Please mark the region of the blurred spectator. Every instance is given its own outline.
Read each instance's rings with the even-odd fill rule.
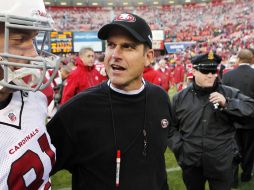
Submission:
[[[95,66],[98,71],[99,71],[102,76],[107,77],[107,76],[104,63],[105,54],[101,54],[100,56],[99,54],[98,60],[95,61]]]
[[[183,88],[183,84],[184,80],[185,70],[184,66],[182,62],[182,59],[180,55],[177,55],[175,58],[175,64],[176,62],[174,70],[173,77],[174,84],[175,84],[178,91],[179,91]]]
[[[149,65],[144,68],[143,77],[144,79],[154,84],[162,87],[163,86],[162,77],[160,73],[156,70],[154,69],[152,65]]]
[[[66,83],[63,90],[63,96],[62,94],[61,104],[65,103],[66,102],[75,95],[82,91],[86,89],[94,86],[105,80],[105,77],[100,74],[95,68],[94,63],[94,53],[93,49],[89,48],[82,48],[79,53],[79,57],[76,59],[76,63],[75,63],[77,68],[71,72],[67,79]]]
[[[186,64],[186,82],[185,87],[187,87],[192,81],[193,83],[193,67],[191,63],[187,63],[189,64]]]
[[[165,59],[161,59],[158,64],[158,71],[161,75],[162,79],[162,87],[167,91],[168,91],[170,87],[171,81],[172,78],[170,69],[168,68],[166,64],[166,60]]]
[[[59,71],[58,72],[52,82],[51,85],[54,91],[54,96],[53,100],[48,107],[48,118],[52,118],[53,116],[56,112],[59,109],[62,96],[63,88],[65,84],[66,79],[71,71],[75,68],[75,66],[72,62],[65,58],[62,58]],[[50,70],[46,73],[46,77],[49,78],[53,73],[54,72]]]

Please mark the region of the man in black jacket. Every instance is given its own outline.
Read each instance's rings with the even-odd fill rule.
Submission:
[[[99,39],[107,40],[107,45],[105,53],[105,68],[109,78],[108,81],[87,90],[77,95],[63,106],[48,124],[48,131],[51,137],[53,143],[56,148],[56,162],[52,174],[62,169],[68,169],[72,174],[72,190],[168,190],[167,177],[164,155],[167,145],[170,117],[170,103],[167,93],[161,88],[143,80],[143,69],[153,61],[154,53],[152,47],[152,35],[151,30],[147,23],[143,19],[136,15],[127,13],[122,13],[113,20],[113,22],[104,26],[99,30],[98,35]]]
[[[254,69],[250,66],[253,60],[253,56],[252,52],[248,49],[243,49],[238,53],[237,60],[238,67],[228,72],[223,75],[223,83],[226,85],[231,86],[240,90],[240,92],[254,99]],[[247,120],[243,120],[235,124],[236,129],[237,127],[236,134],[236,138],[242,157],[241,162],[242,172],[241,177],[241,181],[245,182],[250,180],[252,175],[253,164],[254,158],[254,119]],[[234,178],[234,186],[237,186],[238,182],[238,171],[237,169]]]
[[[173,126],[169,126],[175,130],[169,140],[169,146],[173,151],[183,171],[183,180],[188,190],[205,190],[205,181],[208,181],[211,190],[230,190],[233,176],[232,165],[235,149],[236,147],[234,137],[235,129],[232,123],[236,120],[243,119],[250,117],[254,117],[254,100],[242,94],[236,89],[229,87],[220,84],[217,78],[217,65],[221,62],[221,58],[212,52],[199,55],[192,59],[194,80],[190,86],[176,94],[173,98],[172,107],[172,112]]]

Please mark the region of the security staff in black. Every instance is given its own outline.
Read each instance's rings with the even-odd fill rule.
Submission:
[[[212,52],[208,52],[210,53],[198,55],[192,59],[194,80],[190,86],[176,94],[173,98],[172,105],[172,115],[173,123],[170,127],[174,128],[175,131],[169,139],[169,147],[172,149],[183,172],[183,179],[186,186],[187,190],[204,190],[206,180],[209,184],[210,190],[230,190],[233,174],[232,167],[232,163],[236,146],[234,138],[235,129],[233,125],[233,121],[254,117],[254,100],[240,93],[239,90],[220,84],[217,78],[217,65],[221,62],[221,58]]]
[[[241,49],[238,54],[236,63],[238,67],[228,72],[223,75],[223,84],[239,89],[241,93],[242,93],[254,99],[254,70],[251,66],[253,60],[253,56],[252,52],[248,49]],[[252,177],[252,173],[254,158],[254,119],[250,119],[246,120],[242,120],[239,122],[235,123],[236,131],[236,140],[240,150],[241,156],[241,160],[239,160],[241,164],[242,170],[241,177],[241,181],[244,182],[250,181]],[[238,168],[235,171],[234,181],[233,185],[236,187],[238,184]]]

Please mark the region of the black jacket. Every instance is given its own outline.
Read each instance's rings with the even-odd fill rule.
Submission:
[[[68,169],[72,174],[72,190],[115,190],[116,170],[116,150],[121,149],[120,184],[118,190],[168,190],[166,169],[164,155],[167,145],[168,134],[170,117],[169,107],[170,107],[168,95],[164,90],[154,85],[147,82],[145,89],[141,93],[133,95],[127,95],[116,92],[110,89],[105,82],[95,87],[87,90],[79,94],[67,103],[63,105],[47,126],[53,144],[56,148],[56,162],[52,174],[62,169]],[[146,128],[146,137],[147,145],[145,148],[143,128]]]
[[[213,104],[209,102],[209,96],[211,92],[202,91],[202,90],[194,88],[195,85],[191,84],[190,86],[176,94],[173,98],[172,107],[172,114],[173,124],[171,127],[171,135],[169,139],[169,146],[174,152],[178,162],[182,166],[203,166],[207,165],[207,168],[211,168],[216,167],[223,171],[224,167],[231,167],[227,164],[232,164],[233,155],[235,147],[234,138],[235,129],[233,125],[234,121],[247,118],[248,117],[254,117],[254,100],[240,93],[239,90],[219,84],[217,84],[213,90],[223,94],[227,100],[226,105],[224,109],[221,108],[215,109]]]
[[[242,93],[249,97],[254,98],[254,69],[249,66],[251,65],[241,65],[236,68],[228,72],[223,75],[223,84],[239,89],[241,93]],[[243,120],[238,121],[240,122],[235,123],[235,127],[237,128],[246,129],[254,129],[254,119],[250,118],[251,119]]]

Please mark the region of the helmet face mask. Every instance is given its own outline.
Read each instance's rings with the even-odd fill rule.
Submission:
[[[41,46],[43,48],[39,50],[39,56],[36,57],[24,56],[10,52],[9,50],[10,40],[10,36],[12,33],[12,31],[19,33],[19,31],[28,33],[34,31],[37,33],[41,31],[45,31],[45,36],[47,36],[47,32],[53,30],[52,24],[53,24],[51,17],[46,14],[45,8],[43,0],[32,0],[34,1],[26,0],[8,0],[7,4],[1,5],[0,12],[0,23],[3,30],[1,30],[2,36],[4,32],[4,39],[2,43],[3,47],[0,52],[0,69],[3,74],[2,78],[0,78],[0,89],[4,87],[19,90],[24,90],[35,91],[44,89],[53,79],[59,68],[59,64],[58,57],[52,54],[50,56],[45,54],[43,50],[45,39]],[[45,84],[45,74],[48,69],[54,70],[53,74]],[[11,47],[15,49],[15,44]],[[22,64],[25,62],[27,64]]]

